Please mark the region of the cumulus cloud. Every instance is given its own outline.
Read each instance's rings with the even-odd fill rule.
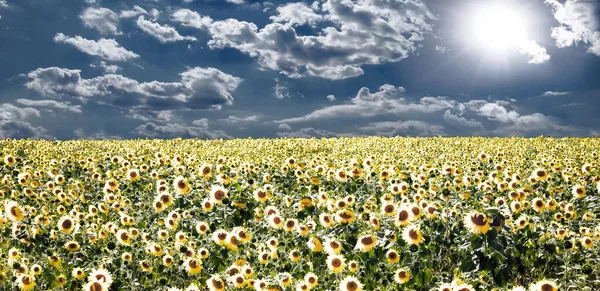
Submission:
[[[181,81],[173,82],[163,82],[157,81],[141,82],[116,74],[110,74],[88,79],[81,78],[80,70],[69,69],[54,67],[39,68],[27,74],[29,80],[26,84],[27,88],[38,92],[43,96],[53,98],[69,97],[98,102],[129,109],[148,110],[156,111],[188,108],[193,109],[220,109],[222,105],[231,105],[234,99],[232,95],[242,80],[217,69],[196,67],[180,73]]]
[[[31,117],[39,117],[41,113],[37,109],[29,107],[21,108],[8,103],[0,104],[0,138],[18,138],[16,139],[47,137],[46,134],[47,130],[45,128],[38,126],[37,127],[30,124],[27,119]]]
[[[74,130],[74,136],[80,139],[91,140],[119,140],[123,139],[121,136],[117,135],[110,135],[103,131],[99,131],[91,134],[86,134],[84,130],[80,128]]]
[[[86,27],[94,29],[104,34],[110,34],[114,35],[121,34],[118,30],[119,15],[111,10],[106,8],[99,8],[89,7],[83,11],[83,12],[80,16]]]
[[[308,128],[302,128],[297,131],[291,132],[278,132],[275,134],[279,137],[294,138],[329,138],[344,137],[348,137],[357,136],[357,134],[349,133],[336,133],[321,129],[317,129],[310,127]]]
[[[317,23],[323,19],[323,15],[318,14],[309,6],[302,2],[298,2],[294,3],[289,3],[281,6],[277,8],[277,15],[271,16],[270,18],[273,22],[277,22],[287,24],[291,26],[295,26],[307,24],[313,26]]]
[[[379,64],[391,62],[398,62],[406,58],[417,49],[416,42],[421,41],[424,35],[432,32],[432,25],[428,22],[436,18],[425,5],[418,0],[412,1],[330,0],[320,5],[307,6],[301,3],[294,6],[285,5],[278,8],[278,14],[272,17],[273,22],[260,29],[254,23],[232,19],[213,22],[208,29],[212,38],[208,44],[210,48],[215,49],[229,47],[234,48],[256,59],[261,67],[278,71],[290,77],[297,78],[307,76],[313,76],[327,79],[338,80],[354,77],[364,74],[361,66],[367,64]],[[293,25],[313,23],[324,17],[333,24],[323,28],[315,35],[298,35]]]
[[[281,84],[278,78],[274,78],[276,83],[273,89],[274,91],[275,97],[278,99],[290,98],[292,96],[287,88],[287,87]]]
[[[556,0],[545,0],[554,8],[554,16],[561,26],[553,27],[551,35],[555,39],[556,44],[559,48],[571,46],[580,43],[588,44],[588,51],[596,55],[600,56],[600,33],[598,30],[598,23],[595,14],[595,5],[593,1],[584,1],[568,0],[563,3]]]
[[[136,5],[130,10],[125,10],[121,11],[119,16],[122,18],[130,18],[137,17],[141,15],[145,15],[149,13],[143,8],[137,5]]]
[[[397,115],[402,113],[413,112],[430,113],[456,107],[459,103],[444,97],[423,97],[417,102],[413,102],[402,97],[403,93],[405,92],[404,88],[386,84],[380,87],[378,92],[373,93],[366,87],[361,88],[355,97],[351,99],[349,103],[337,105],[327,106],[300,117],[296,117],[275,121],[281,123],[294,123],[319,120],[344,117],[349,118],[360,118],[387,115]]]
[[[545,48],[537,43],[536,41],[532,40],[526,40],[520,43],[520,50],[519,48],[520,53],[528,56],[529,58],[528,63],[535,64],[540,64],[545,62],[549,60],[550,56],[547,52]]]
[[[333,95],[328,95],[326,98],[330,101],[335,101],[336,99],[337,98]]]
[[[90,64],[90,67],[99,68],[105,73],[113,74],[122,69],[122,68],[116,65],[111,65],[105,62],[105,61],[101,61],[97,64]]]
[[[325,106],[302,116],[283,119],[274,121],[288,130],[289,124],[300,123],[309,123],[314,126],[325,123],[340,125],[348,131],[355,129],[369,135],[383,135],[387,136],[402,135],[418,136],[457,135],[476,135],[483,136],[498,135],[507,136],[516,135],[520,136],[551,135],[558,136],[571,135],[579,129],[568,126],[561,125],[561,121],[553,117],[537,112],[526,114],[520,113],[514,103],[502,100],[472,100],[465,102],[460,102],[445,96],[432,97],[428,96],[416,99],[406,97],[404,88],[387,84],[380,87],[377,92],[372,92],[366,87],[361,88],[356,95],[344,104]]]
[[[245,0],[227,0],[225,1],[233,4],[235,4],[240,5],[245,3]]]
[[[141,136],[167,138],[172,138],[177,137],[190,138],[194,137],[211,139],[226,138],[232,138],[227,133],[221,130],[213,130],[209,128],[207,119],[201,119],[193,121],[190,125],[175,123],[168,123],[164,125],[160,125],[150,122],[139,126],[135,129],[135,133]]]
[[[196,12],[188,9],[180,9],[173,13],[172,18],[173,21],[179,23],[184,26],[191,27],[199,29],[204,29],[209,28],[213,21],[211,17],[207,16],[202,16]]]
[[[558,96],[567,95],[571,93],[569,92],[553,91],[547,91],[543,93],[542,96]]]
[[[426,122],[413,120],[408,120],[406,121],[392,121],[374,122],[359,128],[361,130],[377,134],[375,135],[392,136],[400,135],[405,136],[431,136],[446,135],[443,131],[443,127],[441,126],[430,124]]]
[[[282,123],[280,124],[279,124],[278,128],[280,129],[287,130],[291,130],[291,126],[287,125],[289,124]]]
[[[86,39],[80,36],[68,37],[61,33],[57,33],[54,38],[54,42],[69,44],[73,46],[82,52],[93,56],[97,56],[103,59],[111,61],[125,61],[136,58],[139,58],[139,55],[122,47],[113,39],[106,39],[102,38],[97,41]]]
[[[231,115],[226,119],[223,120],[226,121],[233,123],[239,123],[237,122],[245,123],[254,122],[258,121],[258,117],[257,115],[253,115],[244,117],[239,117],[237,116]]]
[[[192,36],[183,36],[178,33],[173,27],[166,25],[162,25],[145,19],[144,16],[139,16],[136,23],[139,28],[146,33],[156,38],[162,43],[173,42],[187,40],[192,41],[196,41],[196,38]]]
[[[50,109],[54,108],[69,111],[76,113],[81,113],[81,105],[73,105],[69,102],[61,102],[53,100],[35,100],[25,99],[21,98],[16,100],[17,102],[26,106],[34,107],[38,107]]]

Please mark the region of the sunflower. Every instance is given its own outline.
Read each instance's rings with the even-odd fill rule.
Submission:
[[[343,291],[361,291],[363,287],[362,283],[355,277],[353,276],[347,276],[341,281],[340,286],[340,290]]]
[[[185,195],[189,194],[191,190],[189,183],[183,176],[179,176],[175,178],[173,182],[173,186],[177,193]]]
[[[365,235],[358,238],[357,243],[355,247],[355,249],[361,250],[363,252],[367,252],[375,247],[377,243],[377,239],[378,238],[373,235],[369,234],[370,235]]]
[[[319,217],[319,220],[321,224],[324,228],[329,228],[333,223],[333,221],[330,215],[325,213],[321,213]]]
[[[489,220],[485,214],[475,211],[473,211],[464,216],[464,223],[468,230],[474,234],[480,234],[478,233],[485,234],[490,228],[489,224]]]
[[[343,256],[330,254],[327,258],[327,265],[330,271],[334,273],[339,273],[343,271],[345,267],[345,259]]]
[[[234,287],[239,289],[245,287],[247,283],[243,276],[241,274],[237,274],[229,278],[230,282],[234,285]]]
[[[300,260],[302,256],[301,255],[301,254],[298,250],[294,249],[289,252],[289,257],[291,261],[296,262]]]
[[[4,208],[6,211],[6,215],[10,220],[15,221],[19,221],[23,219],[24,217],[23,213],[18,203],[14,201],[9,201],[8,199],[5,203]]]
[[[318,276],[315,274],[311,272],[308,272],[304,277],[304,281],[308,286],[311,289],[317,286],[318,284]]]
[[[73,269],[71,273],[72,277],[76,278],[74,279],[80,280],[84,278],[85,277],[85,273],[83,269],[78,267],[77,267]]]
[[[218,205],[222,204],[222,200],[226,198],[227,198],[228,191],[223,187],[218,185],[213,185],[211,189],[210,196],[210,198],[213,203]]]
[[[540,168],[534,169],[532,177],[537,181],[546,181],[548,178],[548,173],[544,170]]]
[[[140,179],[139,171],[136,169],[132,169],[127,172],[127,179],[131,181],[136,181]]]
[[[405,207],[400,207],[396,213],[395,216],[395,226],[400,227],[408,225],[412,219],[411,210]]]
[[[526,289],[524,287],[520,286],[516,286],[511,289],[509,290],[512,291],[526,291]]]
[[[35,286],[35,278],[32,276],[26,274],[22,274],[17,277],[17,281],[18,285],[21,290],[33,290]]]
[[[590,248],[594,246],[594,244],[593,240],[589,237],[582,237],[580,240],[581,243],[583,247],[588,248]]]
[[[131,241],[130,240],[130,235],[127,230],[123,229],[122,229],[118,231],[117,232],[116,237],[118,242],[124,245],[130,245]]]
[[[234,251],[238,249],[239,242],[237,237],[236,234],[230,233],[227,236],[225,244],[226,247]]]
[[[438,291],[452,291],[454,290],[452,284],[445,283],[441,285],[438,289]]]
[[[34,264],[31,268],[31,272],[36,276],[41,274],[42,272],[42,267],[38,264]]]
[[[329,239],[325,241],[324,245],[324,249],[327,253],[339,255],[341,253],[342,247],[340,243],[334,239]]]
[[[398,284],[402,284],[405,283],[410,280],[410,273],[406,268],[403,268],[399,269],[395,272],[394,279]]]
[[[397,263],[400,259],[400,255],[394,250],[390,250],[386,253],[386,257],[389,263],[393,264]]]
[[[195,283],[191,283],[185,290],[186,291],[200,291],[200,287],[198,287]]]
[[[163,255],[162,261],[164,266],[169,267],[173,264],[174,260],[174,258],[173,257],[169,255],[165,255],[164,257]]]
[[[66,279],[65,275],[61,274],[62,275],[57,276],[55,280],[55,281],[57,285],[57,286],[61,287],[65,285],[67,283],[67,279]]]
[[[253,194],[254,199],[258,202],[262,202],[260,203],[267,201],[268,197],[267,193],[262,188],[258,188],[260,189],[255,190]]]
[[[69,241],[64,244],[65,249],[71,252],[74,252],[80,249],[80,246],[78,242],[74,241]]]
[[[64,233],[71,233],[73,230],[75,226],[74,219],[69,216],[64,216],[58,221],[57,225],[60,231]]]
[[[209,225],[205,222],[198,222],[195,227],[196,231],[200,234],[205,234],[210,230]]]
[[[112,276],[107,270],[101,268],[99,269],[92,269],[88,276],[88,281],[93,282],[97,282],[106,284],[107,288],[108,286],[109,288],[113,281]]]
[[[575,185],[572,190],[572,195],[573,193],[574,197],[579,199],[585,197],[586,193],[585,188],[580,185]]]
[[[227,240],[228,234],[226,231],[221,229],[222,230],[218,230],[213,233],[213,241],[219,245],[224,246],[227,244]]]
[[[152,266],[147,260],[143,260],[139,262],[139,265],[143,272],[148,272],[146,273],[152,272],[153,267]]]
[[[416,245],[420,244],[423,240],[423,237],[420,230],[417,226],[409,226],[404,229],[402,238],[409,244],[412,245]]]
[[[223,280],[217,275],[213,275],[213,276],[209,278],[206,282],[208,287],[210,291],[220,291],[224,290],[225,286],[225,284]]]
[[[538,198],[534,198],[531,203],[532,207],[538,212],[540,212],[544,211],[545,207],[545,203],[542,199]]]
[[[341,223],[345,223],[349,224],[353,221],[355,216],[353,211],[352,211],[348,209],[341,209],[336,213],[336,217],[337,221]]]
[[[354,273],[358,271],[359,267],[359,265],[357,261],[353,260],[348,263],[348,268],[350,272]]]
[[[109,287],[106,283],[95,281],[90,281],[84,285],[83,288],[84,291],[106,291],[110,288]]]
[[[293,231],[296,227],[298,224],[298,220],[296,219],[287,219],[284,224],[285,230],[289,231]]]
[[[542,280],[530,286],[530,291],[556,291],[559,289],[558,288],[555,282],[546,280]]]

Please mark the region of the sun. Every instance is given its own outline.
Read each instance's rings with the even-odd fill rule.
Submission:
[[[471,30],[471,34],[478,46],[487,51],[500,53],[512,48],[518,47],[527,40],[527,34],[524,16],[516,8],[511,6],[506,2],[500,2],[492,3],[481,0],[481,5],[475,7],[470,25]]]

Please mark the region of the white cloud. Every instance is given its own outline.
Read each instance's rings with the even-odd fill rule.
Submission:
[[[551,35],[556,40],[556,45],[560,48],[576,45],[580,42],[585,44],[589,44],[588,51],[596,55],[600,56],[600,32],[597,31],[598,27],[598,22],[595,15],[595,6],[593,1],[582,1],[568,0],[563,3],[556,0],[546,0],[554,9],[554,16],[561,26],[553,27]]]
[[[515,135],[520,136],[537,136],[541,135],[552,136],[567,136],[573,134],[576,130],[568,126],[561,125],[553,118],[540,113],[534,113],[529,115],[519,116],[512,125],[505,127],[501,127],[493,131],[493,135],[506,136],[511,136]]]
[[[103,131],[99,131],[91,134],[85,134],[84,130],[80,128],[74,130],[75,137],[80,138],[78,139],[95,140],[119,140],[124,139],[120,136],[116,135],[110,135]]]
[[[495,103],[487,103],[477,109],[480,116],[486,117],[491,120],[502,122],[504,123],[513,122],[520,116],[515,110],[509,111],[505,107]]]
[[[110,65],[103,61],[100,61],[97,65],[95,64],[90,64],[90,67],[99,68],[105,73],[113,74],[122,69],[122,68],[116,65]]]
[[[547,91],[543,93],[542,96],[556,96],[567,95],[571,93],[569,92],[553,91]]]
[[[273,22],[277,22],[287,24],[293,26],[308,24],[313,26],[323,19],[323,16],[316,13],[313,9],[302,2],[297,2],[295,3],[288,3],[277,8],[277,15],[271,16],[270,18]]]
[[[157,111],[188,108],[193,109],[220,109],[222,105],[231,105],[234,99],[232,94],[242,80],[214,68],[191,68],[180,74],[182,80],[175,82],[166,82],[154,81],[141,83],[135,80],[120,75],[110,74],[88,79],[81,78],[80,70],[75,70],[53,67],[48,68],[39,68],[27,74],[30,81],[26,83],[26,87],[39,93],[45,97],[55,98],[68,97],[98,102],[129,109]]]
[[[245,0],[227,0],[225,1],[233,4],[235,4],[240,5],[245,3]]]
[[[533,40],[527,40],[520,43],[520,46],[519,50],[521,54],[526,54],[529,58],[528,63],[536,64],[540,64],[545,62],[549,60],[550,58],[545,48]]]
[[[145,20],[144,16],[139,16],[136,23],[141,30],[149,34],[157,39],[162,43],[173,42],[187,40],[192,41],[196,41],[196,38],[192,36],[181,36],[173,27],[166,25],[161,25],[157,23],[147,20]]]
[[[42,127],[37,127],[30,124],[27,119],[31,117],[39,117],[41,113],[37,109],[29,107],[21,108],[8,103],[0,104],[0,138],[31,138],[48,137],[44,134],[48,131]]]
[[[279,124],[278,128],[280,129],[287,130],[291,130],[291,128],[288,124],[282,123],[280,124]]]
[[[435,48],[435,50],[442,54],[446,52],[447,48],[443,46],[436,45]]]
[[[290,98],[291,96],[290,92],[288,90],[284,85],[280,84],[280,82],[278,78],[275,78],[276,83],[274,89],[273,87],[274,91],[275,97],[279,99]]]
[[[337,98],[333,95],[328,95],[326,98],[330,101],[335,101],[336,99]]]
[[[408,120],[406,121],[392,121],[374,122],[362,127],[359,127],[360,130],[367,131],[371,133],[375,133],[376,135],[391,136],[431,136],[446,135],[443,131],[443,127],[441,126],[430,124],[426,122],[413,120]]]
[[[4,7],[5,8],[10,6],[8,4],[7,1],[3,0],[1,1],[0,2],[0,7]]]
[[[467,129],[470,135],[478,134],[482,134],[486,131],[484,127],[480,122],[473,119],[466,119],[465,117],[453,114],[452,114],[450,110],[446,110],[444,113],[443,118],[448,124],[456,126],[458,129],[463,130]]]
[[[25,99],[21,98],[16,100],[17,102],[26,106],[35,107],[53,108],[65,110],[70,111],[76,113],[81,113],[81,105],[73,105],[69,102],[61,102],[53,100],[35,100]]]
[[[271,23],[260,29],[253,23],[231,19],[213,22],[209,29],[212,39],[208,44],[211,49],[230,47],[256,58],[261,67],[279,71],[289,77],[297,78],[305,76],[312,76],[336,80],[354,77],[364,74],[361,66],[367,64],[378,64],[401,61],[417,50],[416,42],[422,40],[424,35],[432,32],[432,26],[428,21],[436,18],[425,5],[418,0],[398,2],[365,0],[331,0],[322,4],[318,14],[313,10],[314,14],[311,19],[316,19],[317,15],[333,23],[323,28],[315,35],[298,35],[293,27],[287,24],[307,22],[306,16],[279,14],[273,19],[285,23]]]
[[[98,41],[90,40],[80,37],[82,36],[68,37],[61,33],[57,33],[54,38],[54,41],[58,43],[63,43],[72,45],[82,52],[93,56],[97,56],[110,61],[125,61],[139,57],[139,55],[122,47],[113,39],[106,39],[102,38]]]
[[[137,5],[136,5],[130,10],[124,10],[120,12],[120,17],[123,18],[131,18],[139,16],[148,14],[148,12],[143,8]]]
[[[226,119],[223,120],[234,123],[241,122],[243,123],[254,122],[258,121],[258,117],[257,115],[253,115],[244,117],[240,117],[231,115]]]
[[[119,18],[118,14],[109,9],[105,8],[98,8],[90,7],[85,9],[80,16],[86,27],[90,28],[95,29],[101,33],[106,34],[111,34],[115,35],[122,33],[118,31],[118,26]]]
[[[303,128],[293,132],[278,132],[275,134],[279,137],[296,138],[327,138],[346,137],[357,136],[357,134],[347,133],[336,133],[321,129],[317,129],[310,127],[308,128]]]
[[[403,98],[404,88],[386,84],[380,87],[378,92],[371,93],[369,89],[365,87],[361,88],[355,97],[351,99],[350,103],[328,106],[314,111],[304,116],[285,119],[276,121],[280,123],[294,123],[319,120],[344,117],[349,118],[360,118],[387,115],[398,115],[403,113],[414,112],[429,113],[457,107],[458,102],[444,97],[423,97],[416,103]]]
[[[188,9],[180,9],[175,12],[172,16],[173,21],[180,23],[184,26],[197,28],[198,29],[205,29],[209,28],[213,21],[211,17],[207,16],[202,16],[196,12]]]
[[[163,125],[158,125],[151,122],[138,126],[135,131],[138,135],[150,137],[193,137],[214,139],[225,138],[232,138],[228,134],[221,130],[212,130],[209,128],[207,119],[194,120],[191,125],[188,125],[176,123],[170,123]]]

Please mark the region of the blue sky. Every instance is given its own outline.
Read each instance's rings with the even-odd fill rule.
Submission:
[[[150,138],[326,137],[376,135],[391,136],[539,136],[599,136],[600,130],[600,6],[596,1],[354,0],[280,1],[225,0],[70,1],[0,1],[0,138]]]

